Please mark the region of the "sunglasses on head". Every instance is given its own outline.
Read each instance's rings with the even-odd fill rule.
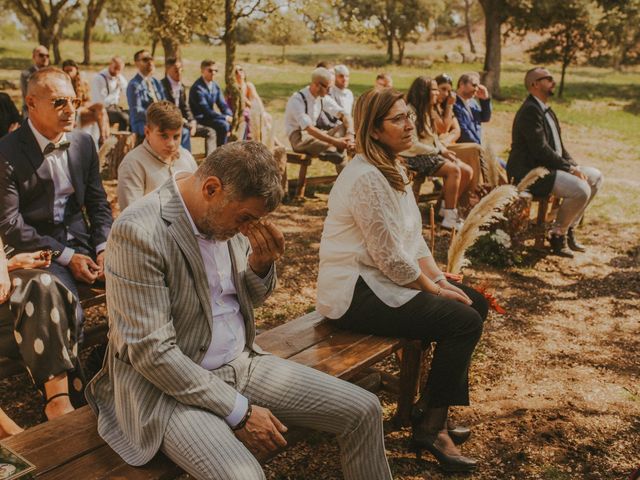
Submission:
[[[77,98],[69,97],[57,97],[53,99],[52,98],[51,103],[55,110],[60,110],[64,108],[69,104],[75,109],[79,108],[81,104],[81,100]]]

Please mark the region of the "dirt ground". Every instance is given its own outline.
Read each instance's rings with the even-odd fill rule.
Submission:
[[[465,479],[602,479],[626,479],[634,468],[640,467],[640,222],[636,192],[640,186],[637,153],[612,139],[604,146],[597,143],[598,133],[568,126],[563,132],[575,156],[583,163],[601,168],[607,178],[602,195],[578,233],[590,250],[572,260],[542,255],[530,267],[499,270],[488,268],[466,269],[465,281],[474,286],[486,282],[507,311],[506,315],[491,313],[474,357],[471,376],[471,407],[455,409],[456,420],[473,428],[472,438],[464,445],[463,452],[482,461],[478,471]],[[326,193],[318,193],[302,203],[282,206],[273,215],[288,241],[286,257],[278,267],[280,278],[278,290],[258,312],[258,327],[266,330],[314,308],[318,248],[326,206]],[[285,452],[265,467],[268,479],[341,479],[337,442],[327,436],[318,434]],[[386,445],[394,479],[445,479],[434,459],[427,454],[418,462],[408,450],[409,429],[387,433]],[[19,423],[28,427],[40,422],[42,403],[24,375],[0,382],[0,405]],[[507,145],[511,114],[497,114],[492,122],[492,142],[499,152]],[[441,231],[437,237],[436,258],[443,265],[449,236]],[[387,419],[393,415],[394,398],[380,392]],[[88,313],[92,319],[105,315],[104,308]],[[391,359],[381,366],[392,371],[397,367]]]

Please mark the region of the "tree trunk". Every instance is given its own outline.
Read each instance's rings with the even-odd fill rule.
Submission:
[[[157,48],[158,41],[159,41],[157,37],[154,36],[152,40],[151,48],[151,52],[150,52],[152,57],[155,57]]]
[[[397,65],[401,65],[403,64],[406,42],[402,40],[398,39],[396,39],[396,43],[398,47],[398,54],[396,60]]]
[[[482,74],[482,81],[488,89],[491,95],[495,97],[499,96],[500,88],[501,48],[501,27],[504,20],[503,13],[501,12],[502,2],[499,0],[480,0],[485,14],[485,53],[484,70]]]
[[[226,94],[229,99],[230,107],[233,111],[233,118],[231,126],[231,136],[228,140],[232,141],[237,139],[237,132],[244,107],[244,102],[241,94],[235,79],[233,68],[235,64],[237,40],[236,35],[237,15],[234,10],[235,0],[225,0],[225,31],[223,36],[225,47],[225,72]]]
[[[53,63],[57,65],[59,65],[61,61],[60,43],[60,39],[58,35],[56,35],[52,40],[52,47],[54,56],[54,60]]]
[[[164,37],[160,39],[163,46],[165,61],[169,58],[176,58],[180,59],[181,55],[181,47],[176,38]]]
[[[571,61],[572,57],[572,51],[573,47],[571,35],[567,28],[565,32],[565,43],[563,51],[562,64],[561,77],[558,95],[559,99],[563,97],[566,70]]]
[[[83,65],[89,65],[91,60],[91,50],[92,32],[95,26],[103,8],[106,0],[90,0],[87,6],[86,18],[85,23],[83,37],[83,53],[84,57],[83,61]]]
[[[388,32],[387,35],[387,63],[389,64],[393,63],[394,57],[394,36],[393,32]]]
[[[471,0],[464,0],[465,6],[465,12],[464,10],[465,18],[465,25],[466,33],[470,48],[471,53],[476,53],[476,48],[472,36],[470,21],[469,16],[471,4]]]
[[[82,65],[89,65],[91,60],[91,52],[90,48],[91,44],[91,38],[93,27],[91,24],[90,19],[87,17],[85,24],[83,36],[83,60]]]
[[[285,61],[285,52],[286,46],[284,43],[282,46],[281,63],[284,63]]]

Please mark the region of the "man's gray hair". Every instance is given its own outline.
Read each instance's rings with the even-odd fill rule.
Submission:
[[[314,83],[318,81],[319,80],[323,80],[327,82],[331,82],[332,78],[331,72],[328,69],[321,67],[314,69],[311,74],[311,82]]]
[[[334,71],[336,75],[349,75],[349,70],[347,66],[343,64],[341,64],[334,67]]]
[[[261,143],[253,141],[239,141],[226,144],[218,148],[204,160],[196,172],[197,177],[202,180],[212,176],[219,178],[225,190],[231,199],[240,201],[253,197],[264,198],[267,211],[273,211],[281,201],[284,193],[281,187],[281,179],[280,172],[273,155],[267,147]]]

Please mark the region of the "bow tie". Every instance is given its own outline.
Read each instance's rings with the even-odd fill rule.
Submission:
[[[48,143],[44,150],[44,155],[47,155],[57,150],[63,151],[67,150],[70,146],[70,142],[68,141],[61,141],[60,143],[56,144],[52,143]]]

